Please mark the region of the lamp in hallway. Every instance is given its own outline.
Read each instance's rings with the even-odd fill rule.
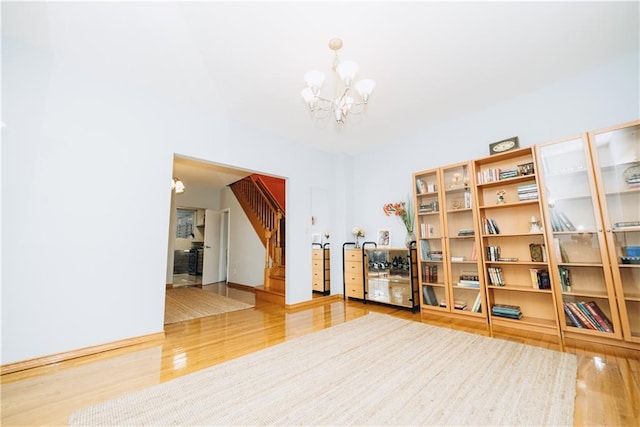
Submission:
[[[171,190],[174,190],[176,194],[180,194],[184,192],[185,190],[185,186],[183,182],[178,178],[173,177],[171,184]]]

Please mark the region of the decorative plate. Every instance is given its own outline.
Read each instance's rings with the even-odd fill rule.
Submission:
[[[623,171],[623,176],[625,180],[628,184],[634,183],[640,183],[640,162],[637,162]]]

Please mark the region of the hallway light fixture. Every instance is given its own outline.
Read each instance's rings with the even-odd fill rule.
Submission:
[[[349,114],[359,114],[365,111],[366,106],[376,84],[373,79],[363,79],[358,81],[353,85],[360,96],[361,100],[357,102],[350,94],[354,79],[359,69],[358,65],[353,61],[340,61],[337,52],[343,45],[342,39],[334,38],[329,41],[329,48],[335,52],[332,67],[335,82],[333,98],[329,99],[319,94],[326,76],[321,71],[313,70],[306,73],[304,78],[308,86],[301,91],[302,98],[315,118],[321,120],[333,114],[336,124],[343,124]]]
[[[185,188],[185,186],[181,180],[177,178],[173,178],[171,184],[171,190],[175,190],[175,194],[180,194],[184,192]]]

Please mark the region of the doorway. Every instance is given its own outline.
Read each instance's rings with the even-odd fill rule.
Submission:
[[[205,225],[201,240],[203,253],[203,281],[197,285],[207,287],[209,283],[218,283],[223,290],[227,285],[261,287],[265,277],[265,247],[260,233],[254,230],[253,224],[243,211],[243,207],[228,186],[251,175],[261,174],[259,172],[239,169],[223,165],[181,156],[174,156],[173,169],[173,178],[182,181],[185,187],[184,192],[177,194],[173,190],[171,198],[171,214],[169,240],[167,259],[167,288],[173,287],[173,272],[176,242],[173,237],[177,226],[176,211],[177,207],[188,207],[205,212],[204,218],[218,218],[213,226]],[[204,276],[208,260],[213,262],[214,272],[211,278]],[[205,241],[205,234],[209,234],[208,230],[216,230],[212,239],[213,245]],[[263,175],[264,179],[276,179],[284,182],[285,178]],[[212,256],[204,255],[212,248]],[[286,194],[282,186],[282,198]],[[213,215],[208,210],[214,211]]]

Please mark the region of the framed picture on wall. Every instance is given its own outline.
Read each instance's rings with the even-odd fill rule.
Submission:
[[[377,245],[379,247],[388,247],[390,244],[390,232],[389,230],[381,229],[383,230],[378,230],[378,234]]]
[[[490,155],[498,154],[504,152],[517,149],[519,148],[519,138],[516,136],[507,139],[492,143],[489,146]]]

